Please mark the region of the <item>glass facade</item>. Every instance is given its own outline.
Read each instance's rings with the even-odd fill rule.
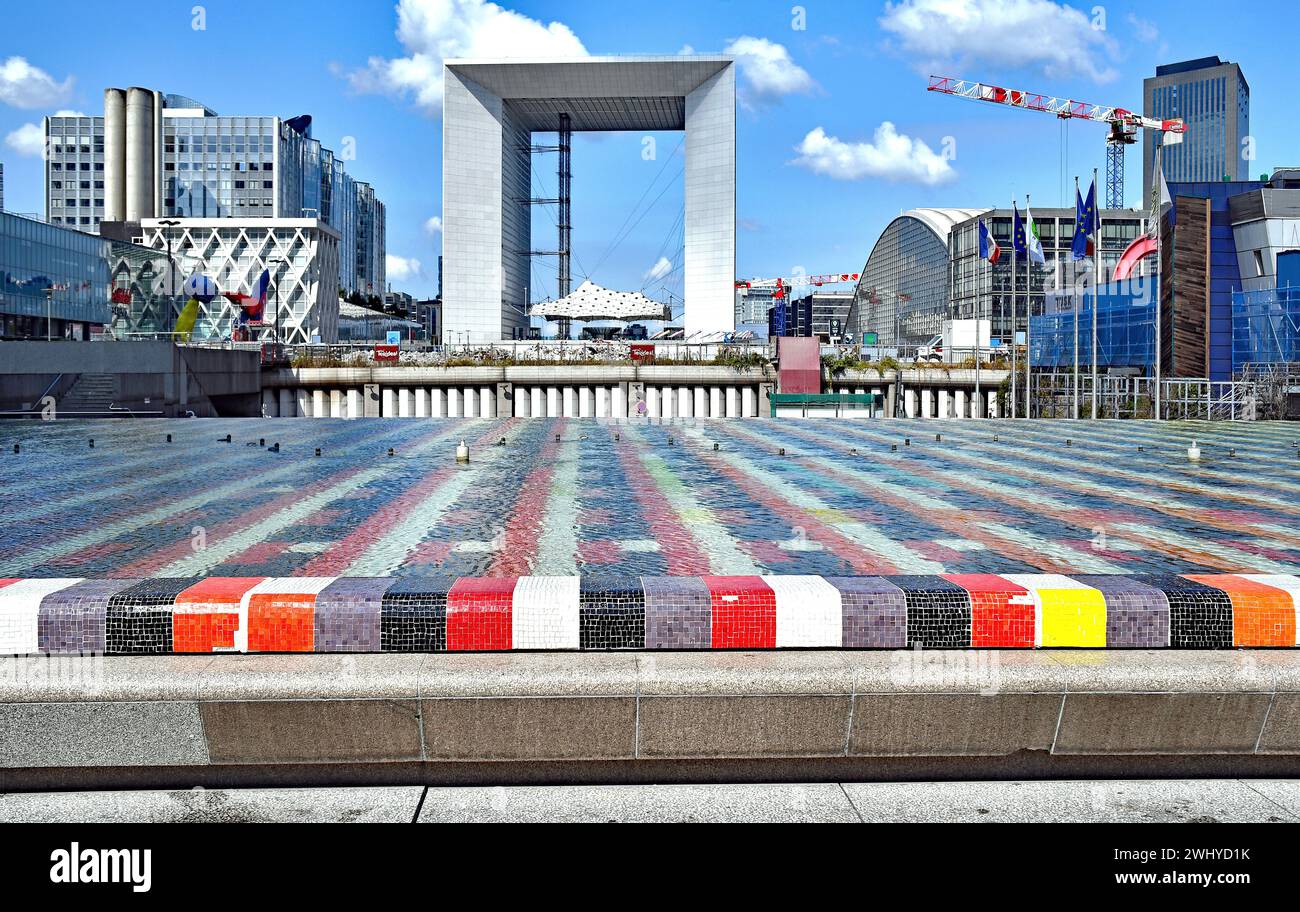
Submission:
[[[1246,364],[1279,364],[1300,362],[1300,287],[1289,287],[1233,293],[1232,298],[1232,362],[1234,375],[1239,374]]]
[[[1099,368],[1125,367],[1141,369],[1145,374],[1154,374],[1155,352],[1155,281],[1147,276],[1128,281],[1103,285],[1100,290],[1100,307],[1097,313],[1097,347]],[[1030,336],[1030,360],[1035,369],[1071,370],[1075,362],[1076,326],[1074,306],[1078,304],[1077,341],[1080,368],[1092,367],[1092,326],[1094,298],[1093,290],[1089,288],[1076,295],[1065,293],[1049,295],[1048,313],[1033,318]]]
[[[854,294],[849,319],[849,331],[859,340],[867,333],[877,333],[880,346],[905,348],[923,345],[940,332],[948,312],[949,257],[945,239],[940,238],[931,225],[914,216],[902,215],[887,226],[871,253]]]
[[[104,121],[102,117],[57,116],[46,118],[46,216],[50,224],[73,227],[80,231],[96,232],[104,215]]]
[[[110,243],[98,237],[6,212],[0,212],[0,338],[10,339],[85,338],[110,321],[108,256]]]

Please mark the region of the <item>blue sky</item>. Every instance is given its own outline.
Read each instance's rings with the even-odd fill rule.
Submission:
[[[1014,195],[1031,194],[1035,205],[1069,205],[1073,178],[1103,167],[1104,127],[1075,121],[1066,132],[1054,118],[937,96],[924,90],[930,72],[1136,109],[1141,106],[1141,81],[1159,63],[1215,54],[1241,64],[1252,89],[1251,127],[1259,154],[1253,172],[1300,163],[1300,129],[1286,81],[1294,67],[1294,36],[1276,24],[1293,18],[1292,4],[1260,2],[1232,6],[1201,0],[1064,4],[1043,0],[811,0],[801,4],[755,0],[658,0],[654,4],[524,0],[492,6],[480,0],[208,1],[196,23],[195,2],[65,0],[57,4],[6,4],[0,47],[0,159],[5,166],[7,209],[42,211],[41,166],[22,128],[59,109],[101,113],[104,86],[144,85],[197,98],[223,114],[313,114],[315,135],[337,152],[351,136],[357,153],[348,170],[375,185],[387,206],[391,285],[421,295],[435,291],[440,201],[440,56],[732,52],[740,58],[737,273],[746,277],[860,270],[883,226],[902,210],[919,206],[1006,205]],[[677,221],[682,203],[678,134],[656,135],[656,158],[646,161],[642,133],[581,136],[574,149],[574,271],[607,286],[681,295]],[[1139,203],[1142,158],[1135,148],[1128,154],[1128,205]],[[536,265],[534,298],[555,292],[554,264]],[[553,160],[537,161],[538,196],[554,195]],[[554,229],[546,211],[535,212],[535,247],[547,247]],[[662,254],[670,261],[665,278],[647,278]]]

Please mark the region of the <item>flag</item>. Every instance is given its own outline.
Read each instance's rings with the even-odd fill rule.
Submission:
[[[1160,173],[1160,187],[1159,206],[1162,212],[1165,206],[1171,206],[1173,203],[1167,182],[1163,173],[1163,169],[1161,166]]]
[[[1092,236],[1096,230],[1096,187],[1094,182],[1085,201],[1076,190],[1076,222],[1072,244],[1071,260],[1078,261],[1092,255],[1094,248]]]
[[[996,265],[1001,255],[1001,249],[989,231],[984,221],[979,220],[979,253],[981,258],[988,261],[992,265]]]
[[[1028,252],[1025,229],[1018,211],[1018,207],[1013,201],[1013,253],[1018,257],[1025,257]]]
[[[1028,254],[1030,260],[1041,265],[1045,265],[1045,256],[1036,225],[1033,219],[1031,210],[1027,206],[1026,215],[1026,220],[1028,227],[1027,237],[1028,245]]]

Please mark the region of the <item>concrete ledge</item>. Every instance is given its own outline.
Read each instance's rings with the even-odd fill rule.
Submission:
[[[1231,758],[1267,771],[1300,774],[1300,694],[1293,690],[1300,653],[1153,651],[1095,653],[1085,666],[1065,652],[924,653],[888,652],[423,655],[19,658],[0,659],[0,791],[17,783],[95,782],[98,771],[121,779],[132,768],[171,770],[183,781],[220,781],[245,766],[244,785],[275,781],[276,769],[348,771],[341,782],[364,780],[384,767],[406,771],[391,783],[461,777],[458,781],[483,781],[483,764],[545,770],[603,769],[599,775],[635,777],[634,769],[697,770],[688,779],[740,763],[822,762],[860,770],[948,764],[963,774],[992,769],[1109,762],[1119,772],[1144,770],[1160,757]],[[965,668],[950,659],[960,655],[983,658]],[[944,664],[926,664],[926,655],[950,657]]]

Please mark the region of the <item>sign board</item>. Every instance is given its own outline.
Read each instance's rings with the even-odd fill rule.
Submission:
[[[386,334],[386,341],[388,346],[400,346],[401,340],[401,332],[398,330],[389,330]]]
[[[652,344],[630,344],[630,354],[631,360],[635,363],[641,363],[647,361],[653,361],[655,354],[655,346]]]
[[[868,346],[875,346],[879,344],[879,336],[877,332],[864,332],[863,335],[862,344]]]
[[[377,362],[397,362],[399,359],[399,346],[395,345],[381,345],[377,344],[374,348],[373,358]]]

